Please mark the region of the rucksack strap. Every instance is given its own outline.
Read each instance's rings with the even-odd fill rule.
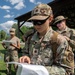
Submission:
[[[57,39],[58,33],[54,31],[53,34],[52,38],[51,36],[51,41],[50,41],[52,46],[53,56],[53,64],[56,63],[57,52],[58,44],[57,43]]]

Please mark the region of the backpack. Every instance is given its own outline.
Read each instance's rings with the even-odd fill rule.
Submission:
[[[66,49],[63,57],[62,58],[62,62],[60,63],[64,64],[64,65],[58,64],[61,66],[66,69],[67,73],[70,72],[70,73],[74,73],[74,55],[70,46],[69,45],[68,43],[68,49]],[[56,61],[58,58],[59,53],[58,55],[57,52],[58,51],[56,51],[58,47],[57,41],[57,37],[59,34],[58,33],[54,31],[53,33],[52,40],[50,41],[52,46],[53,54],[53,59],[54,59],[53,63],[56,63]],[[67,69],[67,67],[68,66],[70,67],[72,68]],[[66,67],[65,64],[67,65],[67,66]],[[69,74],[68,73],[68,75],[69,75]]]

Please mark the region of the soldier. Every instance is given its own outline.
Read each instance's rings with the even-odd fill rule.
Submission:
[[[54,20],[54,23],[53,24],[57,26],[58,30],[57,28],[57,32],[61,34],[65,37],[69,44],[72,48],[73,51],[75,51],[75,30],[68,27],[67,28],[66,21],[67,18],[63,17],[65,16],[59,15],[61,16],[57,16]]]
[[[26,21],[31,22],[32,22],[36,31],[32,36],[29,45],[27,42],[26,45],[26,51],[28,51],[28,54],[25,54],[25,56],[20,57],[19,62],[24,63],[35,64],[42,65],[46,67],[50,75],[70,75],[74,73],[74,61],[73,57],[74,57],[73,53],[71,49],[68,48],[70,48],[66,39],[52,29],[50,25],[53,19],[53,16],[52,9],[49,5],[45,4],[39,4],[39,5],[35,7],[32,11],[32,17]]]
[[[7,62],[12,62],[10,61],[18,62],[18,49],[20,49],[20,42],[19,38],[15,36],[15,29],[13,28],[11,28],[9,32],[10,32],[10,38],[7,40],[13,42],[9,44],[11,45],[7,46],[5,45],[7,44],[3,43],[2,44],[5,49],[7,49],[4,57],[4,61]],[[6,66],[7,70],[7,75],[10,75],[11,73],[11,65],[6,64],[8,65]],[[17,65],[14,65],[15,71],[17,69]]]

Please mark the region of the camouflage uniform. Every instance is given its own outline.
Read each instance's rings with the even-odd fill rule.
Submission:
[[[46,4],[38,4],[40,5],[36,6],[32,12],[32,17],[26,21],[32,22],[34,25],[35,27],[35,25],[39,25],[37,26],[41,27],[41,24],[46,26],[46,23],[48,23],[47,28],[48,27],[49,29],[46,31],[45,35],[43,35],[40,39],[40,35],[38,34],[42,33],[37,30],[32,36],[31,39],[28,40],[28,38],[25,44],[26,46],[25,45],[26,54],[24,54],[29,56],[31,60],[31,64],[33,64],[42,65],[46,67],[50,75],[66,75],[67,71],[68,73],[68,75],[70,75],[70,73],[74,68],[74,66],[72,67],[68,65],[72,62],[73,62],[72,64],[74,64],[74,62],[73,56],[74,56],[72,51],[70,48],[70,52],[69,49],[68,43],[67,41],[62,35],[58,34],[55,41],[52,39],[56,37],[51,37],[53,36],[55,31],[51,29],[53,28],[49,27],[48,26],[49,26],[49,21],[51,24],[52,20],[52,15],[53,15],[51,7]],[[55,42],[57,44],[57,48],[55,50],[56,52],[54,56],[54,51],[53,51],[56,46],[54,46]],[[36,23],[34,24],[34,20],[35,22],[36,20],[37,24]],[[45,20],[46,18],[47,22]],[[69,52],[69,54],[67,53]],[[56,58],[55,56],[56,54]]]
[[[17,62],[18,60],[18,50],[14,47],[12,46],[8,46],[10,47],[7,47],[5,59],[6,62],[15,61]],[[16,46],[18,41],[20,43],[19,37],[18,39],[16,36],[11,39],[8,40],[12,41],[15,45],[16,43]]]
[[[66,29],[62,31],[58,30],[56,31],[59,33],[70,38],[70,41],[68,42],[70,46],[71,46],[73,51],[75,51],[75,30],[73,29],[68,28],[70,27],[66,27]]]
[[[57,40],[58,38],[58,42],[59,44],[57,50],[57,54],[59,54],[57,58],[59,60],[55,61],[60,65],[54,64],[53,63],[53,56],[52,45],[50,45],[49,41],[50,41],[54,31],[53,31],[51,27],[50,29],[45,35],[45,36],[40,39],[39,40],[39,36],[37,32],[32,36],[29,46],[28,45],[26,43],[26,48],[25,46],[26,50],[28,50],[28,46],[29,47],[29,55],[31,59],[31,64],[36,64],[46,66],[47,69],[50,75],[65,75],[66,73],[66,67],[68,70],[69,67],[65,64],[62,63],[63,58],[62,60],[63,56],[64,57],[65,50],[68,46],[68,44],[66,40],[60,35],[58,35]]]
[[[12,62],[10,61],[18,62],[18,49],[10,45],[7,47],[6,45],[6,49],[7,49],[4,56],[4,61],[7,62]],[[17,47],[18,42],[20,45],[20,41],[18,37],[14,36],[12,39],[10,38],[7,40],[10,41],[13,43],[11,44],[15,44]],[[8,75],[11,71],[11,65],[8,65],[7,63],[7,73]],[[16,70],[17,65],[14,65],[14,66]],[[9,34],[13,34],[15,33],[11,33]],[[12,30],[13,30],[13,29],[12,28]]]
[[[68,42],[70,46],[71,46],[73,51],[75,51],[75,30],[70,28],[66,26],[66,22],[65,25],[66,28],[62,30],[60,29],[61,30],[57,29],[57,32],[63,35],[64,36],[66,36],[71,39],[68,41]],[[61,16],[57,16],[54,20],[53,24],[56,25],[62,21],[65,20],[65,22],[67,18],[63,17],[65,16],[59,15]],[[63,25],[62,24],[62,26],[63,26]]]
[[[75,54],[75,30],[70,28],[66,26],[66,29],[62,31],[57,30],[57,32],[61,34],[70,38],[70,41],[68,41],[69,45],[71,46],[74,53]],[[75,61],[75,55],[74,56],[74,63]]]

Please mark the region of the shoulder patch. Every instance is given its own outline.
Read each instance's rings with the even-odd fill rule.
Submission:
[[[73,62],[73,57],[74,57],[72,53],[68,53],[67,60],[69,62]]]

